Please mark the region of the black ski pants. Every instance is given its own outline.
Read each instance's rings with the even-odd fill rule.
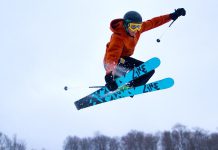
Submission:
[[[115,78],[119,77],[125,74],[130,70],[134,69],[134,67],[136,67],[140,66],[140,65],[145,62],[143,62],[134,58],[130,57],[124,57],[119,59],[119,62],[116,69]],[[147,83],[151,77],[152,77],[155,72],[155,70],[153,70],[147,73],[148,74],[143,75],[140,77],[134,80],[131,83],[134,87],[142,85]]]

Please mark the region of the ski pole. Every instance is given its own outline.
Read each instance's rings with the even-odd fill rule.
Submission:
[[[177,19],[175,20],[173,20],[166,30],[162,33],[160,37],[156,40],[159,44],[160,40],[163,36],[168,30]]]
[[[64,90],[67,91],[70,89],[74,88],[78,88],[76,87],[72,87],[64,86]],[[89,88],[102,88],[106,86],[104,86],[89,86]]]
[[[106,86],[104,86],[89,86],[89,88],[102,88]]]

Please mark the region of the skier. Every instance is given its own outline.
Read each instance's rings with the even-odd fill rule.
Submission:
[[[130,70],[142,64],[143,62],[134,58],[130,57],[134,52],[135,47],[140,37],[141,33],[152,29],[162,25],[170,21],[171,20],[175,21],[179,16],[185,16],[186,12],[184,8],[179,8],[174,12],[170,14],[160,16],[143,22],[141,16],[138,12],[134,11],[130,11],[126,13],[122,19],[116,19],[111,21],[110,26],[111,31],[113,32],[110,40],[106,46],[106,52],[104,58],[104,67],[106,71],[105,80],[106,84],[105,86],[111,91],[115,91],[118,87],[115,81],[116,78],[123,75]],[[155,71],[154,70],[132,81],[128,86],[135,87],[141,85],[146,84],[150,78],[151,78]]]

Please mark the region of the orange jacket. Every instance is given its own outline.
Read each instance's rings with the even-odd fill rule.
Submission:
[[[104,58],[104,64],[106,71],[106,73],[113,71],[113,70],[117,64],[119,59],[126,56],[131,56],[134,52],[135,47],[140,37],[141,33],[157,27],[161,25],[170,21],[171,19],[169,14],[167,15],[165,15],[157,17],[154,18],[143,22],[141,30],[138,32],[137,32],[135,37],[130,36],[126,31],[123,24],[124,20],[122,19],[116,19],[111,22],[110,27],[110,28],[113,33],[111,37],[110,42],[107,43],[106,48],[106,52]]]

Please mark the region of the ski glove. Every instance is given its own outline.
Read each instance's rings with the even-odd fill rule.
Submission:
[[[105,86],[111,91],[115,91],[118,87],[118,86],[115,81],[113,75],[111,71],[110,73],[109,73],[105,75],[105,79],[106,85]]]
[[[171,19],[175,21],[178,17],[183,16],[187,15],[186,14],[186,10],[183,8],[179,8],[175,10],[175,12],[170,14]]]

